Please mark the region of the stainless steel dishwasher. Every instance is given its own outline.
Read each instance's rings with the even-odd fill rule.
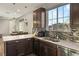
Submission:
[[[71,56],[79,56],[79,51],[73,50],[74,49],[69,49],[68,53],[70,57]]]

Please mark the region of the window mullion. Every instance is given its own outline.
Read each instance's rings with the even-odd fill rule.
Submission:
[[[64,22],[64,5],[63,7],[63,24]]]
[[[58,23],[58,7],[57,9],[57,25]]]
[[[52,12],[52,23],[53,23],[53,10]],[[52,24],[52,25],[53,25],[53,24]]]

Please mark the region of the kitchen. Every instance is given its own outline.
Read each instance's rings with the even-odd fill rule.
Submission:
[[[78,30],[79,26],[79,15],[78,17],[79,13],[78,11],[79,9],[79,4],[77,3],[69,3],[71,4],[67,3],[3,3],[1,4],[0,5],[0,29],[1,27],[0,32],[0,55],[3,56],[79,56],[79,28]]]

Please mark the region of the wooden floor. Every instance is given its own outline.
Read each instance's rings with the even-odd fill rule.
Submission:
[[[4,43],[1,39],[0,37],[0,56],[3,56],[4,54]]]

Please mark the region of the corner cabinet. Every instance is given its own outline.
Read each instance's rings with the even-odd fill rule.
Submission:
[[[46,26],[46,12],[45,8],[40,8],[34,11],[33,12],[33,28],[45,28]]]
[[[40,54],[40,43],[39,39],[37,39],[33,38],[33,52],[34,54],[39,56]]]
[[[55,44],[53,44],[49,42],[47,42],[40,40],[40,55],[43,56],[57,56],[57,45]]]
[[[79,27],[79,3],[71,3],[70,6],[70,25],[72,29]]]

